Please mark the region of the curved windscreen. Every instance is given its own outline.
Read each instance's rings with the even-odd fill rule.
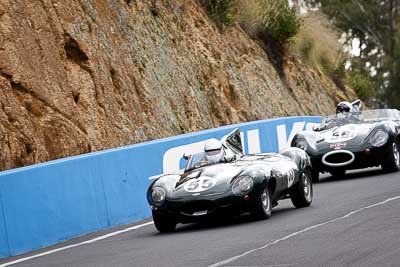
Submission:
[[[368,110],[356,112],[340,113],[335,115],[331,115],[324,117],[321,123],[320,128],[322,130],[331,128],[337,126],[348,124],[370,123],[388,120],[400,121],[400,111],[396,109],[378,109],[374,110]]]
[[[205,152],[201,152],[199,153],[198,153],[191,155],[190,159],[189,159],[185,168],[185,172],[186,171],[201,167],[209,164],[206,158],[206,156]]]

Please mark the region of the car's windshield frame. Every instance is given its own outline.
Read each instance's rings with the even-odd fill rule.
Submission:
[[[334,127],[349,124],[371,123],[383,121],[388,120],[396,121],[400,121],[400,111],[393,109],[376,109],[374,110],[369,110],[354,112],[350,112],[342,114],[338,114],[330,115],[324,117],[321,123],[320,128],[325,129],[330,129]],[[342,116],[344,117],[337,117]]]
[[[206,158],[206,153],[204,152],[200,152],[198,153],[192,154],[187,162],[186,166],[185,167],[185,172],[208,165],[210,165]]]

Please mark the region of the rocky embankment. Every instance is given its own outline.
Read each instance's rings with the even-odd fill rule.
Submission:
[[[331,93],[336,86],[329,79],[309,69],[293,56],[284,58],[278,68],[272,64],[263,46],[251,39],[238,27],[231,27],[222,34],[197,1],[187,0],[156,1],[132,0],[47,0],[25,1],[0,0],[0,170],[18,167],[73,155],[95,151],[222,125],[279,116],[328,113],[333,111],[335,97]]]

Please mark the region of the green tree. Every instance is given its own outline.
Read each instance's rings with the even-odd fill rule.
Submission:
[[[287,0],[258,0],[260,7],[260,34],[265,36],[267,39],[271,39],[281,44],[286,43],[287,41],[298,33],[301,26],[301,19],[297,15],[295,9],[290,7]]]
[[[237,14],[236,6],[237,0],[203,0],[206,6],[209,13],[215,20],[220,29],[224,31],[225,27],[230,26],[234,23],[236,12]]]
[[[309,6],[319,8],[332,19],[335,25],[345,33],[348,45],[356,38],[360,41],[360,54],[352,59],[353,71],[356,67],[358,73],[371,74],[371,83],[377,94],[384,98],[388,103],[396,107],[400,107],[400,83],[399,79],[400,71],[399,63],[400,58],[399,33],[398,25],[399,21],[399,0],[305,0]]]

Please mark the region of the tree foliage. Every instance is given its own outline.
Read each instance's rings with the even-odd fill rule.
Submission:
[[[301,19],[297,15],[295,9],[290,7],[287,0],[258,0],[260,5],[260,33],[280,43],[284,43],[298,33],[301,26]]]
[[[233,24],[235,20],[236,11],[236,5],[237,1],[235,0],[207,0],[203,1],[205,2],[207,9],[209,13],[214,19],[221,30],[225,29],[224,28]]]
[[[298,33],[301,25],[301,20],[297,15],[295,9],[289,7],[288,0],[202,0],[211,16],[217,23],[221,30],[222,30],[238,21],[250,35],[257,35],[272,41],[282,44],[286,42],[291,38]]]
[[[352,68],[358,78],[361,75],[371,76],[366,79],[372,81],[371,85],[379,95],[386,99],[389,104],[400,107],[400,85],[399,81],[400,69],[399,63],[400,57],[400,43],[398,24],[400,19],[399,16],[400,0],[305,0],[309,6],[321,8],[320,9],[330,17],[336,26],[346,34],[346,40],[349,45],[356,37],[359,41],[360,54],[355,56],[352,61]]]

